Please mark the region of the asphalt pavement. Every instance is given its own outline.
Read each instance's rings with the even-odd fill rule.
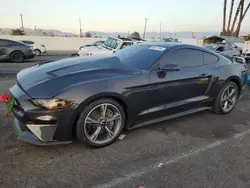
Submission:
[[[167,121],[124,132],[126,136],[123,140],[118,140],[110,146],[99,149],[91,149],[80,143],[74,139],[72,144],[66,145],[41,147],[35,146],[16,140],[11,118],[7,119],[0,115],[0,187],[16,187],[23,188],[30,187],[34,188],[77,187],[102,187],[134,188],[140,185],[146,188],[160,188],[164,187],[169,188],[250,188],[250,118],[249,114],[250,108],[250,89],[238,103],[233,111],[227,115],[219,115],[206,111]],[[7,91],[16,82],[10,77],[0,79],[0,93]],[[4,111],[0,103],[0,112]]]

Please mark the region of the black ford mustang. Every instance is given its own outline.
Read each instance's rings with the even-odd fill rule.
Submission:
[[[86,57],[65,59],[53,62],[37,65],[22,71],[17,75],[17,83],[10,90],[15,99],[15,104],[13,109],[14,119],[14,125],[19,135],[18,139],[40,145],[70,143],[74,132],[79,140],[92,147],[102,147],[111,143],[119,136],[123,129],[129,129],[160,121],[209,109],[220,114],[227,114],[233,109],[237,101],[241,97],[246,86],[248,73],[246,65],[231,61],[213,52],[200,47],[176,43],[154,43],[141,44],[132,46],[106,57]]]

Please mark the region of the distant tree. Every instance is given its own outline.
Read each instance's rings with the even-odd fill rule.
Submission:
[[[249,34],[245,36],[244,35],[244,39],[247,41],[250,41],[250,34]]]
[[[131,37],[136,38],[141,38],[139,32],[136,32],[136,31],[132,33],[131,36]]]
[[[88,31],[85,35],[85,37],[90,38],[91,37],[91,33],[89,32]]]
[[[12,29],[11,35],[25,35],[24,31],[20,29]]]

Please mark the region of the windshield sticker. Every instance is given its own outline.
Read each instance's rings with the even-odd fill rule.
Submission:
[[[167,48],[155,46],[152,46],[148,49],[153,50],[159,51],[163,51]]]

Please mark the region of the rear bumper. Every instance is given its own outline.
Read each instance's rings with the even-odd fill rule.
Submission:
[[[30,101],[31,98],[17,85],[14,85],[10,90],[12,94],[16,100],[16,104],[13,108],[12,112],[14,116],[13,124],[16,131],[18,135],[18,139],[27,142],[38,145],[43,145],[66,144],[71,143],[73,123],[74,123],[73,115],[74,113],[74,109],[70,108],[59,110],[48,110],[42,109],[33,105]]]

